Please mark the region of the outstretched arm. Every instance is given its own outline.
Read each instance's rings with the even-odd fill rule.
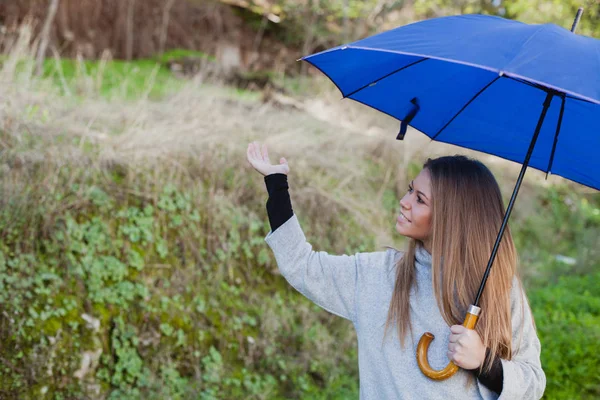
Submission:
[[[357,276],[357,261],[356,256],[333,256],[323,252],[315,252],[307,241],[296,217],[293,213],[288,189],[287,176],[283,174],[273,174],[265,177],[269,198],[267,202],[267,208],[271,229],[265,240],[274,252],[280,272],[293,287],[316,304],[334,314],[350,320],[354,320],[356,280]]]
[[[323,251],[313,251],[311,244],[307,242],[296,215],[294,215],[274,231],[270,232],[264,239],[273,251],[280,271],[287,281],[297,290],[320,307],[334,314],[355,322],[355,297],[357,286],[357,276],[361,261],[361,257],[366,256],[359,253],[355,255],[330,255]]]

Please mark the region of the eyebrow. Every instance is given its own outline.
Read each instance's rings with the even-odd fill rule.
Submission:
[[[417,189],[417,193],[421,194],[423,196],[428,200],[428,197],[422,192],[418,190]],[[414,189],[414,180],[411,181],[411,185]]]

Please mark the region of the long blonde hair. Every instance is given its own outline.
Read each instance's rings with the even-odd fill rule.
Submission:
[[[474,301],[504,215],[504,206],[499,186],[489,169],[479,161],[458,155],[428,159],[423,168],[429,171],[431,179],[432,203],[431,239],[433,287],[439,311],[448,325],[462,324],[467,309]],[[490,349],[491,356],[482,368],[488,372],[496,356],[510,360],[512,356],[512,334],[510,294],[513,278],[516,277],[517,254],[509,227],[505,231],[479,305],[482,310],[475,329],[481,338],[484,345]],[[384,339],[391,324],[396,320],[401,344],[404,348],[406,332],[411,331],[409,300],[410,289],[414,283],[416,240],[411,239],[407,250],[397,263],[395,285],[386,321]]]

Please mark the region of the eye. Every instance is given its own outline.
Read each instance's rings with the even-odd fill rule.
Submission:
[[[417,195],[417,202],[421,204],[425,204],[425,203],[422,199],[420,195]],[[408,188],[408,193],[412,193],[414,190],[413,188],[409,183]]]

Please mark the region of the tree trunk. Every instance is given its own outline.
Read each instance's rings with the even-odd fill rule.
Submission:
[[[51,28],[58,8],[59,0],[51,0],[46,18],[42,30],[40,34],[40,42],[37,53],[36,62],[36,74],[39,75],[43,72],[43,63],[45,56],[46,51],[48,46]]]
[[[159,54],[162,54],[164,51],[165,45],[167,38],[168,32],[168,28],[170,16],[170,12],[175,0],[167,0],[167,1],[163,10],[162,23],[161,31],[160,35],[159,44]]]
[[[128,0],[127,16],[126,23],[126,60],[130,61],[133,57],[133,40],[134,18],[134,10],[135,0]]]

